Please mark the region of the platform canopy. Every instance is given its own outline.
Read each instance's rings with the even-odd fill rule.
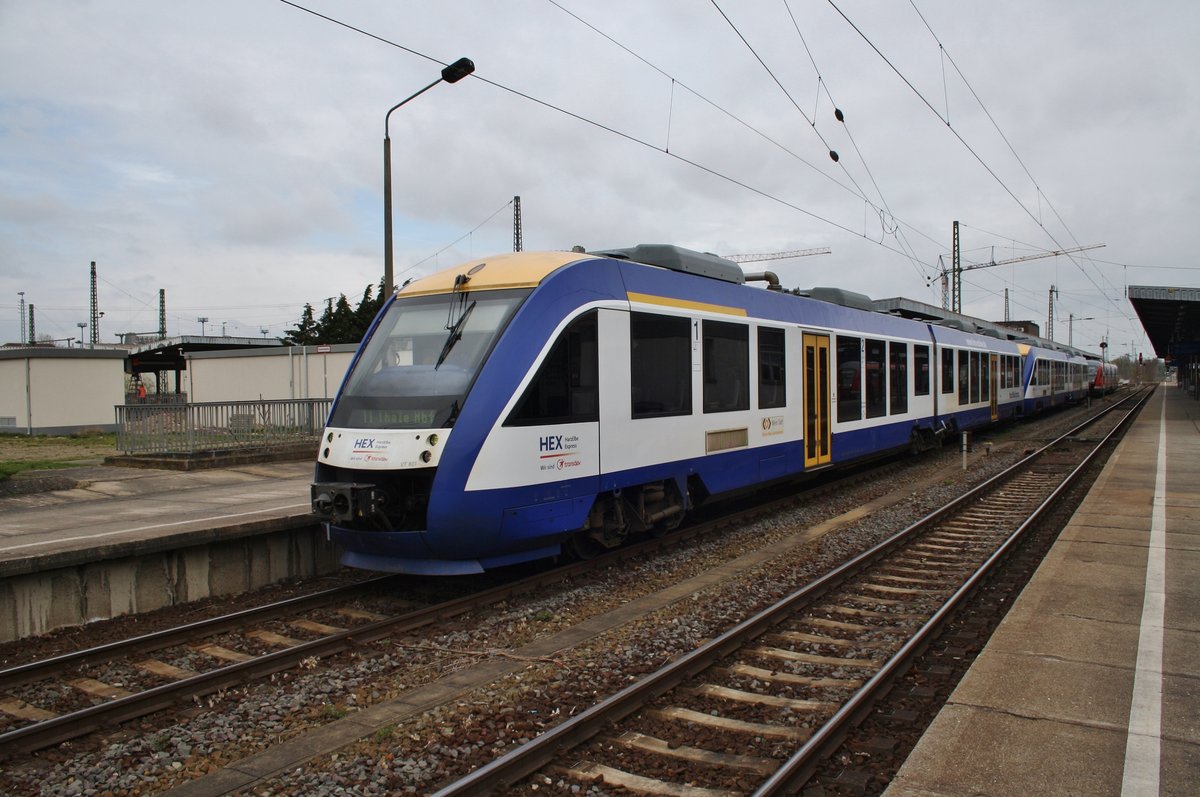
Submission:
[[[1164,359],[1171,359],[1200,352],[1200,288],[1144,286],[1129,286],[1127,294],[1149,338],[1157,356]]]

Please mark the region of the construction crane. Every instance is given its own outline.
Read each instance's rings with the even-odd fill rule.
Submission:
[[[723,256],[727,259],[737,263],[744,263],[795,258],[832,253],[829,247],[815,248],[782,252],[757,254],[737,254]]]

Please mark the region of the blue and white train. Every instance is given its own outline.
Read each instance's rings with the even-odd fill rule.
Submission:
[[[826,294],[837,301],[749,286],[739,265],[718,257],[659,244],[601,253],[512,253],[481,259],[407,284],[384,306],[355,357],[330,414],[318,454],[311,503],[350,566],[394,572],[455,575],[570,553],[582,555],[617,545],[631,534],[670,528],[705,500],[900,449],[934,447],[944,436],[1073,401],[1087,394],[1087,360],[1066,353],[873,311],[849,294]]]

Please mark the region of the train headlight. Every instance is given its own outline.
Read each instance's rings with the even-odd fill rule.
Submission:
[[[438,444],[440,437],[435,433],[433,433],[428,436],[427,440],[427,444],[432,447],[436,446]]]
[[[420,455],[421,461],[427,463],[431,461],[432,457],[432,452],[428,450],[424,450]]]

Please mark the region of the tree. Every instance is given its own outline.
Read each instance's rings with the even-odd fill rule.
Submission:
[[[314,307],[307,302],[298,325],[286,333],[283,341],[292,345],[338,344],[342,343],[357,344],[362,340],[383,304],[382,279],[378,286],[367,285],[357,306],[352,309],[345,294],[340,294],[336,301],[331,297],[325,300],[326,304],[320,317],[314,319]]]
[[[319,342],[318,337],[318,327],[314,317],[314,308],[310,303],[306,303],[299,322],[295,328],[288,330],[284,337],[284,341],[291,345],[314,345]]]

